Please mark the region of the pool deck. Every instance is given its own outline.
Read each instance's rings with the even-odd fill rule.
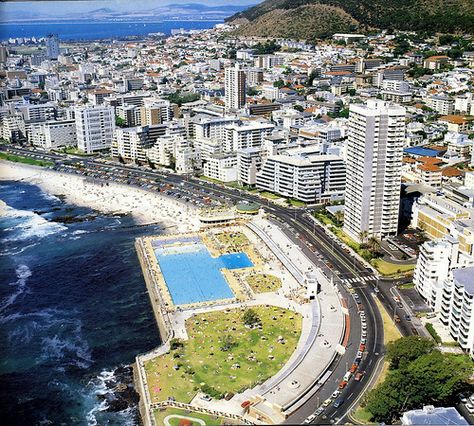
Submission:
[[[253,401],[252,410],[264,419],[264,423],[279,423],[306,399],[305,395],[325,373],[337,353],[344,350],[341,345],[345,331],[345,313],[337,290],[316,267],[286,235],[278,226],[262,218],[255,218],[246,226],[238,226],[220,229],[221,232],[241,232],[249,240],[250,244],[245,251],[254,264],[254,268],[247,268],[242,270],[225,270],[224,275],[237,298],[176,307],[172,303],[153,251],[146,256],[149,261],[155,259],[156,265],[153,265],[154,276],[161,279],[160,291],[168,298],[169,326],[173,328],[170,337],[188,339],[184,321],[193,315],[218,310],[259,305],[271,305],[293,310],[303,316],[302,332],[296,350],[277,374],[260,385],[236,395],[230,401],[218,400],[204,401],[196,395],[191,404],[200,408],[240,416],[245,414],[240,404],[247,400]],[[250,269],[262,273],[268,273],[279,277],[283,285],[277,292],[253,293],[241,272]],[[316,275],[322,289],[316,300],[310,302],[304,297],[305,289],[301,280],[309,270]],[[137,358],[145,401],[150,401],[147,387],[142,382],[147,380],[143,365],[145,361],[167,351],[169,341],[150,354]],[[214,257],[223,254],[223,249],[215,241],[216,228],[199,233]],[[151,237],[145,237],[143,244],[152,250]],[[194,236],[198,234],[184,234],[160,238],[178,238],[182,236]],[[255,417],[246,415],[245,419],[259,424]]]

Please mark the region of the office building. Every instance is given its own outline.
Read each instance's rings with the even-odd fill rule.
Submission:
[[[397,234],[403,149],[405,134],[405,108],[376,100],[370,100],[365,104],[354,104],[350,106],[350,113],[348,131],[347,158],[347,170],[344,219],[344,231],[356,241],[361,241],[361,235],[374,236],[380,238]]]

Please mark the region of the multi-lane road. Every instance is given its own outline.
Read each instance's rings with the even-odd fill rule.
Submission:
[[[343,401],[336,409],[331,402],[311,423],[318,424],[341,423],[347,420],[347,416],[367,387],[371,385],[375,379],[384,354],[383,335],[383,321],[374,299],[377,296],[389,313],[400,317],[399,329],[405,336],[417,332],[404,313],[404,308],[393,297],[391,290],[397,283],[391,280],[379,280],[375,273],[355,256],[320,225],[311,218],[309,210],[282,206],[268,202],[256,195],[237,189],[227,187],[189,177],[174,174],[168,171],[136,167],[94,158],[72,156],[39,151],[24,147],[14,147],[10,145],[0,145],[0,150],[33,158],[49,160],[55,163],[55,169],[71,173],[79,173],[94,179],[111,180],[144,188],[151,191],[160,191],[183,202],[198,205],[206,205],[233,204],[245,200],[263,205],[265,210],[272,218],[280,223],[285,231],[302,250],[338,287],[348,309],[350,321],[350,334],[345,353],[336,357],[329,369],[332,373],[324,385],[314,392],[309,392],[304,403],[288,418],[288,423],[301,424],[336,391],[344,375],[358,357],[360,363],[357,371],[365,373],[360,381],[350,380],[338,397]],[[361,310],[365,314],[366,344],[362,356],[359,352],[362,334]]]

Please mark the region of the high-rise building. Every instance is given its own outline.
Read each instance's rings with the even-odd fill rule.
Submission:
[[[50,34],[48,35],[47,35],[45,40],[47,53],[47,57],[51,59],[57,59],[60,53],[59,43],[59,39],[57,34]]]
[[[402,161],[405,132],[405,108],[377,100],[370,100],[365,104],[354,104],[350,106],[347,153],[347,170],[344,217],[344,231],[357,241],[370,237],[382,238],[391,235],[396,235],[398,223]]]
[[[112,107],[100,106],[92,107],[79,107],[75,109],[75,116],[78,148],[85,153],[91,153],[100,150],[110,148],[112,142],[115,125],[114,113]]]
[[[245,105],[246,99],[246,78],[244,70],[241,69],[239,64],[237,64],[233,67],[229,67],[225,69],[225,106],[227,110],[237,110],[241,108]]]

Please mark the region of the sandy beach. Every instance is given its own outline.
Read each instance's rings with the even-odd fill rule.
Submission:
[[[52,195],[61,195],[66,197],[67,202],[81,206],[86,206],[105,213],[124,214],[131,214],[138,224],[156,223],[161,222],[165,228],[173,232],[189,232],[199,229],[199,222],[195,208],[163,196],[133,187],[112,183],[108,185],[88,181],[82,176],[62,173],[38,167],[15,163],[0,161],[0,180],[26,181],[38,186],[44,191]]]

